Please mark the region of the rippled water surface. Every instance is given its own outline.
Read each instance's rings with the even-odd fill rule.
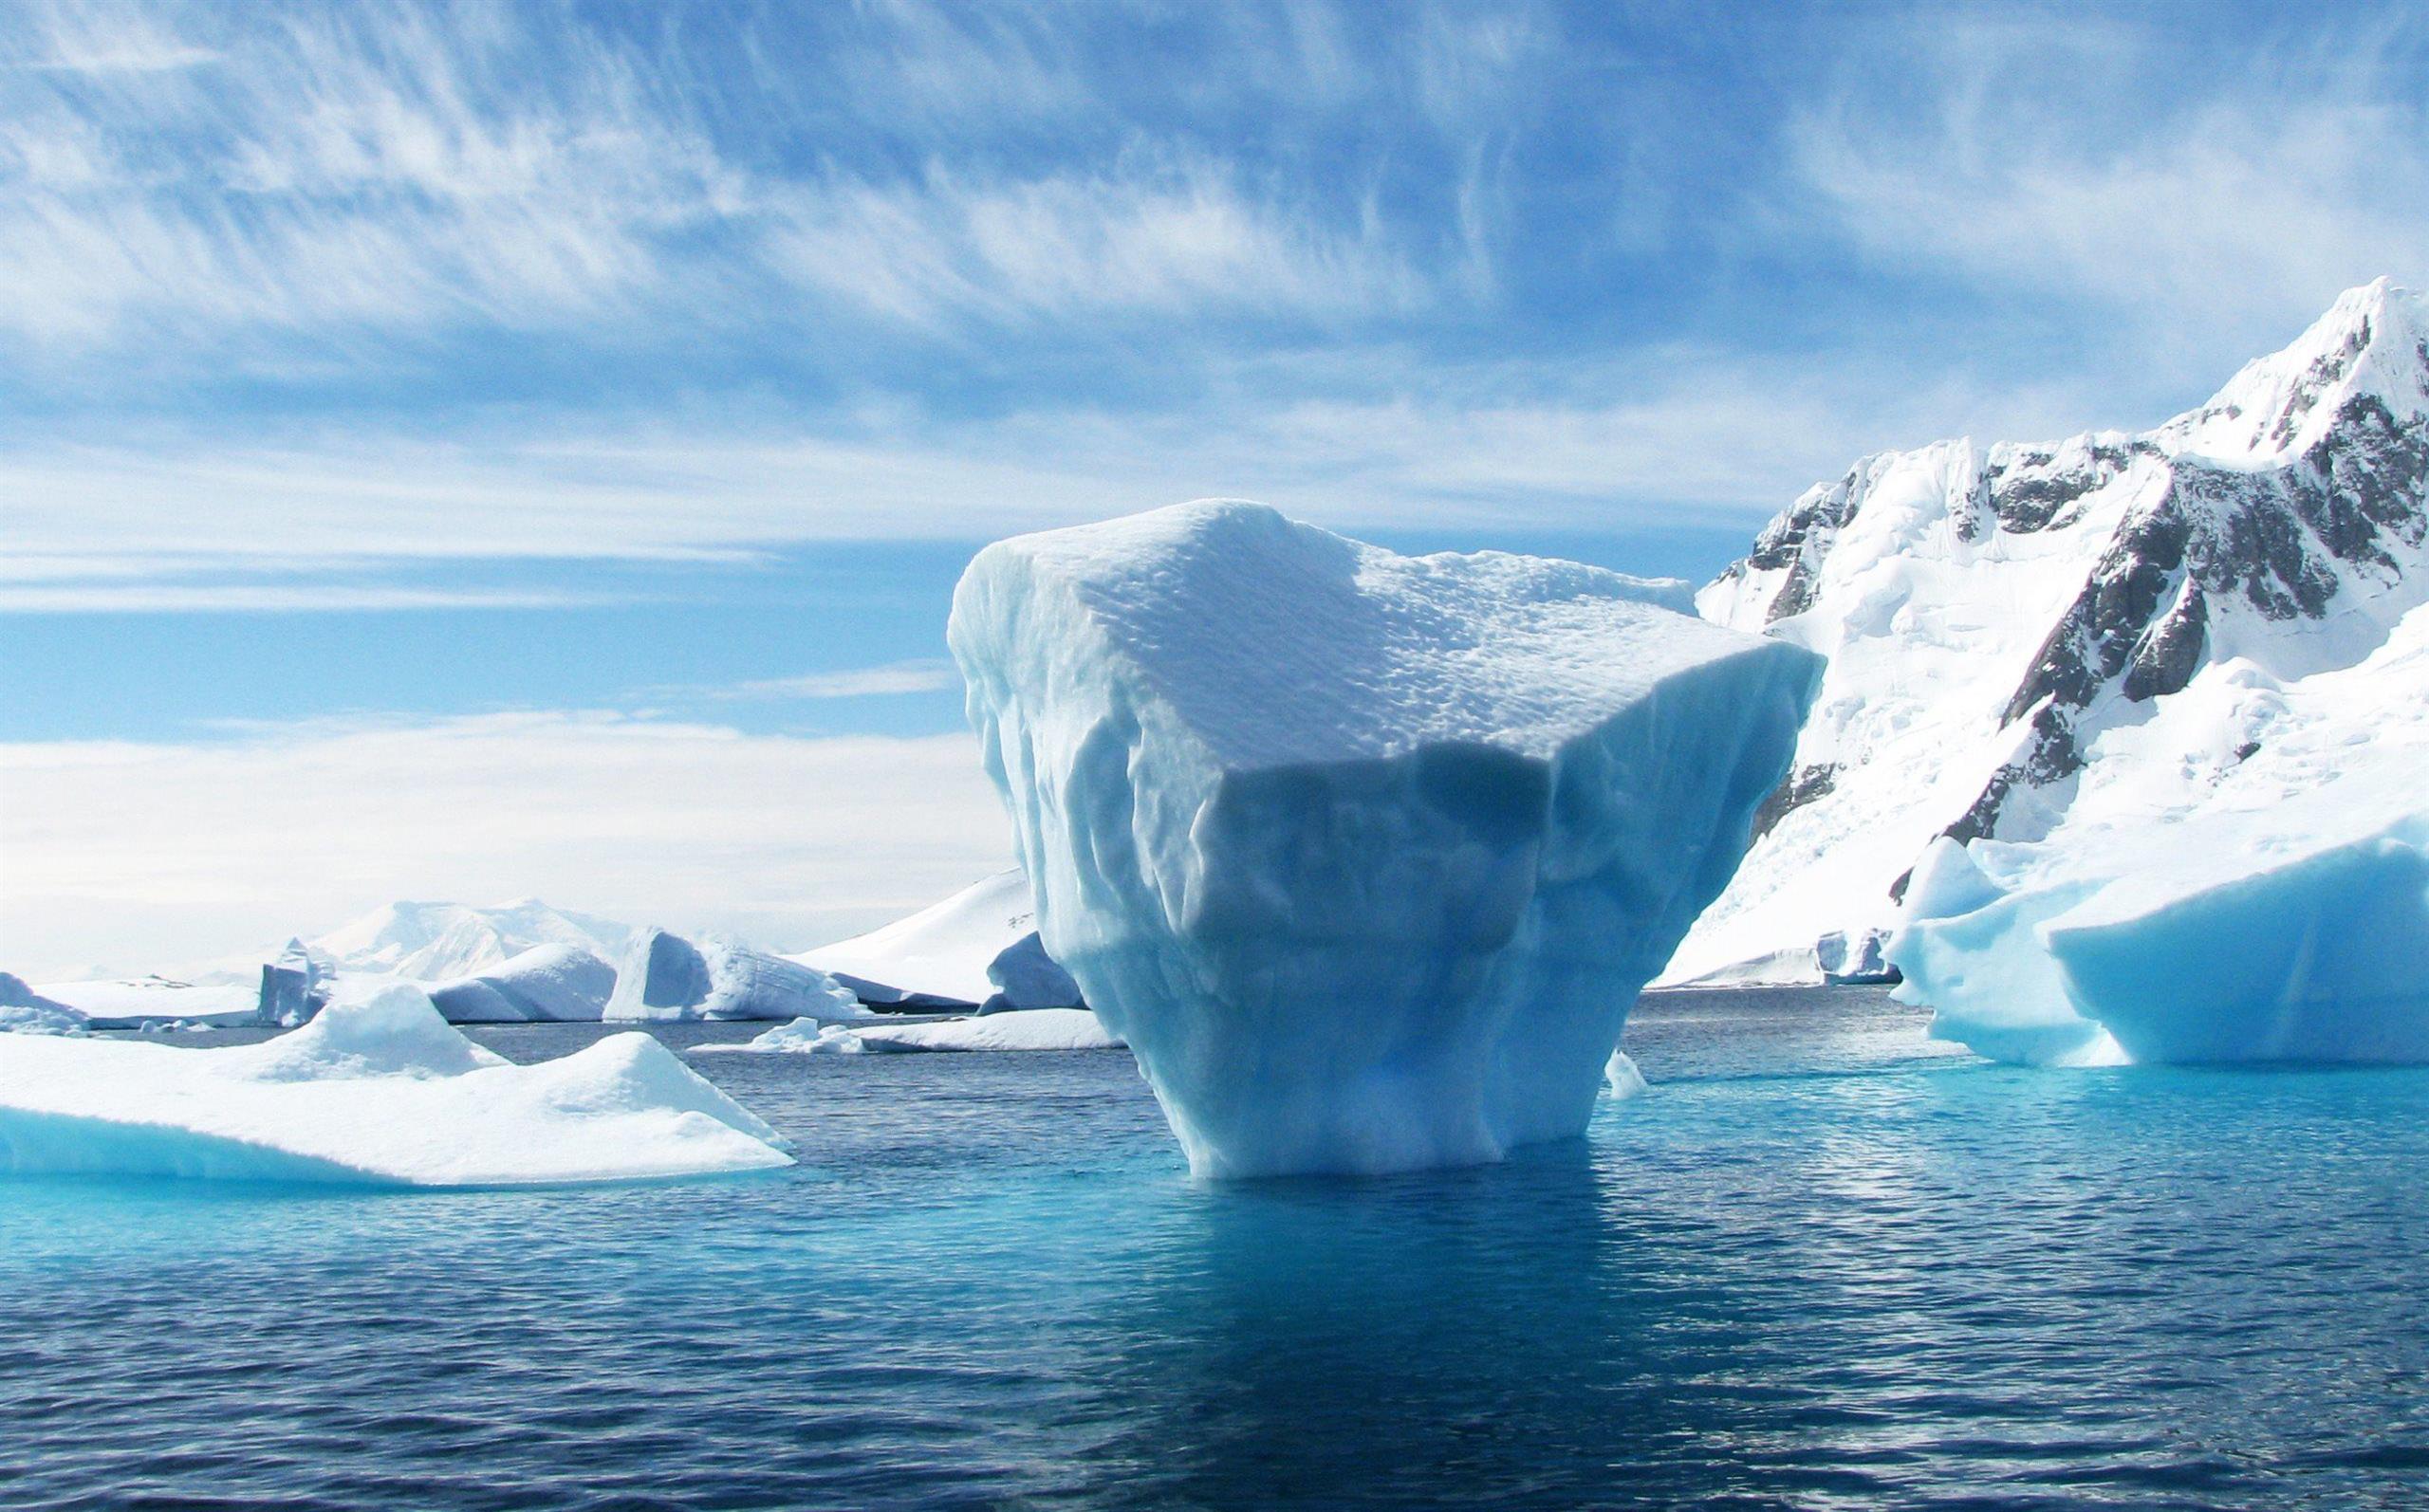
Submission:
[[[802,1166],[771,1176],[606,1189],[400,1194],[156,1182],[0,1182],[0,1506],[28,1507],[1553,1506],[2429,1506],[2429,1072],[2012,1071],[1925,1044],[1918,1018],[1867,991],[1681,995],[1647,1000],[1628,1033],[1653,1091],[1601,1112],[1588,1140],[1489,1170],[1364,1183],[1193,1184],[1126,1055],[699,1058],[695,1063],[799,1141]],[[518,1060],[564,1053],[598,1031],[556,1025],[480,1033]],[[668,1029],[676,1044],[747,1037],[747,1026]]]

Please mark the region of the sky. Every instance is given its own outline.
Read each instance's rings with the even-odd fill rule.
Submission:
[[[1882,448],[2146,427],[2192,405],[2359,283],[2429,278],[2429,7],[1376,4],[427,4],[68,5],[0,5],[0,967],[38,979],[162,967],[324,929],[389,899],[522,897],[794,949],[878,923],[1004,863],[1005,831],[965,733],[941,627],[958,567],[987,539],[1208,495],[1247,496],[1405,550],[1501,546],[1704,579],[1806,487]]]

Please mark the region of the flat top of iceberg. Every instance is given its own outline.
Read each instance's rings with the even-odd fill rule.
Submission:
[[[639,1033],[615,1035],[563,1059],[528,1065],[510,1064],[451,1028],[417,988],[393,984],[336,1002],[303,1028],[254,1045],[197,1049],[99,1040],[21,1040],[0,1054],[0,1171],[327,1180],[422,1186],[503,1185],[624,1180],[776,1168],[791,1163],[774,1131],[698,1076],[657,1041]]]
[[[1172,705],[1222,765],[1237,769],[1399,755],[1440,742],[1475,742],[1545,757],[1672,674],[1700,663],[1761,652],[1758,642],[1677,612],[1677,585],[1582,564],[1493,552],[1406,557],[1289,520],[1265,505],[1212,499],[999,542],[975,558],[960,592],[984,595],[996,574],[1024,573],[1061,588]]]

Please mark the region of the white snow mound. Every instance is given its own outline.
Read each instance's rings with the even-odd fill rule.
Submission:
[[[912,1006],[1028,1008],[1079,1006],[1078,986],[1038,946],[1030,886],[1026,873],[1017,867],[987,877],[931,906],[870,932],[788,958],[832,974],[867,1002]]]
[[[1630,1003],[1736,865],[1755,805],[1783,774],[1821,663],[1803,649],[1726,630],[1676,612],[1676,589],[1577,564],[1491,553],[1404,558],[1239,502],[1210,501],[1000,543],[978,554],[957,587],[949,633],[988,769],[1006,797],[1046,948],[1140,1061],[1196,1171],[1216,1175],[1386,1171],[1493,1161],[1515,1145],[1582,1133]]]
[[[735,1171],[790,1165],[776,1134],[644,1034],[617,1035],[558,1060],[514,1066],[463,1039],[415,987],[390,985],[340,996],[306,1026],[254,1046],[194,1049],[126,1041],[29,1039],[0,1054],[0,1171],[19,1174],[122,1174],[439,1186],[588,1182]]]

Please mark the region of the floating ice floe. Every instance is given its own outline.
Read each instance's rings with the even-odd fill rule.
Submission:
[[[603,1016],[611,1021],[788,1020],[804,1017],[832,1021],[869,1016],[851,991],[816,968],[711,938],[695,943],[657,928],[638,931],[619,968],[615,986]]]
[[[805,1019],[769,1030],[745,1044],[697,1046],[696,1051],[830,1054],[920,1052],[1053,1052],[1122,1048],[1122,1042],[1086,1009],[1030,1009],[920,1023],[845,1025]]]
[[[1647,1089],[1647,1084],[1637,1064],[1622,1051],[1615,1049],[1605,1065],[1604,1076],[1606,1092],[1615,1100],[1626,1100],[1642,1095]]]
[[[1000,543],[978,554],[957,587],[949,633],[988,769],[1007,798],[1046,948],[1140,1061],[1196,1171],[1214,1175],[1384,1171],[1493,1161],[1515,1145],[1582,1133],[1630,1004],[1737,863],[1755,807],[1784,773],[1821,661],[1802,649],[1722,629],[1678,612],[1679,589],[1582,565],[1491,553],[1406,558],[1293,522],[1262,506],[1213,501]]]
[[[587,1182],[737,1171],[790,1165],[777,1134],[642,1033],[616,1035],[555,1061],[512,1065],[453,1030],[417,988],[388,985],[338,999],[304,1027],[254,1045],[188,1049],[146,1042],[29,1038],[0,1052],[0,1170],[18,1174],[124,1174],[444,1186]]]
[[[992,1011],[1080,1006],[1079,988],[1038,942],[1029,881],[1025,873],[1015,868],[986,878],[929,907],[864,934],[788,958],[826,971],[868,1003],[905,1007],[970,1007]]]
[[[2418,769],[2358,775],[2250,809],[2126,826],[2033,847],[1939,841],[1915,873],[1907,919],[1888,950],[1907,977],[1901,998],[1935,1008],[1932,1033],[1995,1058],[2030,1063],[2290,1061],[2429,1061],[2429,816]]]

